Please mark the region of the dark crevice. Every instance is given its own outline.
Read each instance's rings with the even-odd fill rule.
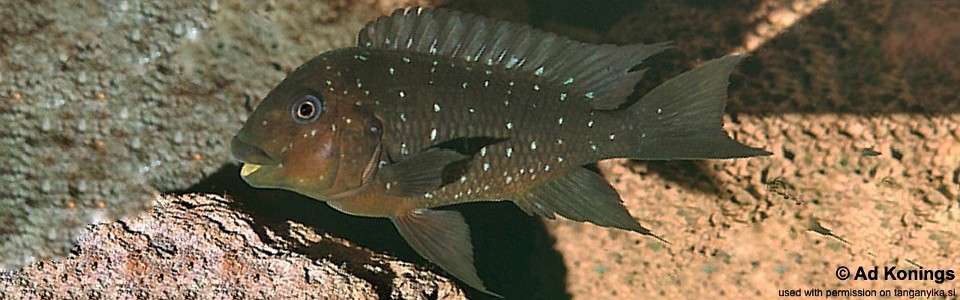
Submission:
[[[566,270],[561,255],[553,248],[555,240],[547,231],[540,218],[530,217],[509,202],[464,204],[448,207],[462,212],[471,230],[478,273],[487,287],[509,299],[570,299],[565,287]],[[434,272],[451,277],[419,256],[399,235],[391,222],[383,218],[366,218],[350,216],[334,210],[324,203],[287,191],[250,188],[239,176],[239,166],[230,164],[222,168],[199,183],[178,193],[202,193],[225,194],[235,199],[229,206],[250,216],[251,226],[263,241],[271,240],[268,230],[285,240],[297,240],[290,234],[289,219],[315,230],[320,235],[327,234],[344,239],[375,252],[385,253],[422,266],[429,266]],[[372,284],[381,298],[388,299],[393,291],[392,281],[397,274],[374,273],[364,268],[364,264],[381,265],[370,256],[357,257],[357,251],[328,240],[321,240],[318,244],[305,247],[293,247],[294,251],[316,260],[328,259],[347,267],[349,272]],[[487,295],[460,284],[471,299],[494,299]]]

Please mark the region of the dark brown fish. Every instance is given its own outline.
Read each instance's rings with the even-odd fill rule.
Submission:
[[[741,57],[731,56],[716,59],[663,83],[634,104],[622,108],[644,71],[634,69],[646,58],[668,48],[667,44],[618,46],[586,44],[524,26],[441,9],[409,9],[372,22],[360,32],[358,46],[323,53],[291,73],[261,103],[232,142],[234,157],[244,162],[242,177],[254,187],[287,189],[325,202],[350,215],[391,218],[400,233],[417,252],[474,288],[489,293],[476,273],[468,228],[458,211],[432,209],[439,206],[478,201],[512,201],[528,214],[554,218],[555,213],[570,219],[652,235],[625,210],[616,191],[600,176],[582,166],[608,158],[659,160],[735,158],[770,154],[732,141],[721,129],[728,74]]]

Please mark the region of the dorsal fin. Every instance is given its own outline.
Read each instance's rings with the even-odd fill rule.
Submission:
[[[588,44],[520,24],[516,24],[451,10],[412,7],[395,11],[391,16],[384,16],[368,24],[359,32],[358,47],[383,50],[408,51],[463,60],[469,62],[496,66],[541,77],[546,81],[569,86],[570,93],[591,102],[593,108],[605,110],[617,109],[632,92],[635,84],[641,78],[643,71],[630,71],[645,59],[670,47],[670,43],[619,46]]]

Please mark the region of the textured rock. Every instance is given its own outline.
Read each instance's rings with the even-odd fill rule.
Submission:
[[[327,235],[320,235],[297,223],[260,225],[254,224],[251,218],[230,207],[232,200],[218,196],[193,194],[182,196],[168,196],[156,198],[157,204],[148,214],[90,226],[66,259],[34,262],[17,271],[0,271],[0,299],[45,298],[165,299],[170,298],[219,299],[228,298],[251,299],[281,298],[292,299],[318,298],[332,299],[464,299],[463,293],[450,280],[387,256],[358,247],[344,240]]]
[[[417,1],[278,1],[262,2],[234,1],[34,1],[0,0],[0,107],[0,218],[0,266],[15,266],[35,258],[46,258],[64,254],[75,236],[87,224],[144,211],[157,193],[185,189],[230,161],[229,140],[254,106],[285,74],[309,58],[329,49],[352,44],[360,27],[372,18]]]
[[[466,215],[474,234],[480,273],[491,289],[516,298],[632,299],[654,297],[772,298],[779,288],[957,288],[959,280],[940,285],[928,282],[843,282],[833,276],[836,266],[897,266],[902,268],[957,269],[960,234],[960,108],[957,46],[960,11],[953,1],[790,0],[642,1],[535,0],[510,2],[465,0],[450,3],[451,7],[523,22],[590,41],[620,43],[674,41],[677,47],[652,58],[641,91],[708,59],[734,52],[752,54],[733,75],[726,128],[736,139],[775,152],[770,158],[720,162],[604,162],[599,169],[615,184],[634,216],[673,243],[671,247],[625,232],[565,221],[545,222],[547,230],[508,204],[475,204]],[[378,1],[368,7],[321,0],[330,9],[281,4],[246,4],[223,1],[197,5],[131,4],[108,25],[85,25],[105,17],[64,17],[62,11],[121,10],[121,4],[79,5],[72,2],[16,2],[0,13],[0,185],[0,223],[0,265],[69,250],[70,229],[145,204],[116,195],[150,195],[190,184],[227,161],[225,143],[248,111],[283,74],[328,47],[350,42],[362,22],[408,1]],[[408,261],[417,258],[387,222],[353,218],[328,210],[323,228],[362,228],[348,238],[375,249],[391,240]],[[123,117],[155,120],[148,126],[127,121],[111,128],[110,143],[80,142],[61,138],[77,134],[83,117],[87,131],[97,115]],[[175,129],[190,131],[180,139],[213,139],[197,162],[187,146],[174,146]],[[108,104],[101,104],[90,74],[117,81],[114,88],[124,93],[103,93]],[[199,19],[197,40],[189,40],[191,30],[176,30],[176,22],[153,21]],[[260,209],[268,210],[292,201],[290,194],[274,193]],[[293,210],[277,210],[274,214],[309,219],[302,203]],[[227,121],[187,129],[192,119],[214,120],[228,114]],[[116,65],[114,61],[129,56],[147,59],[137,64]],[[307,256],[340,259],[341,254],[319,255],[299,247]],[[15,278],[16,286],[45,282]],[[141,137],[140,150],[133,151],[133,136]],[[101,198],[90,191],[117,190]],[[93,51],[100,60],[80,60]],[[100,41],[99,49],[86,46],[87,41]],[[98,185],[80,185],[79,177]],[[69,128],[59,135],[51,128]],[[149,94],[162,96],[145,103]]]
[[[677,47],[656,58],[644,88],[713,57],[755,48],[733,77],[726,129],[737,140],[775,152],[770,158],[727,161],[689,162],[649,162],[609,161],[600,164],[600,169],[615,185],[635,217],[674,244],[668,247],[641,237],[590,225],[563,221],[547,223],[568,268],[568,291],[577,299],[680,297],[774,298],[780,289],[816,288],[923,289],[960,289],[958,279],[941,284],[930,281],[839,281],[834,275],[838,266],[893,266],[903,269],[958,269],[960,257],[955,250],[960,244],[960,112],[958,56],[943,49],[959,49],[960,4],[948,1],[759,1],[731,1],[648,1],[606,32],[605,39],[619,43],[673,40]],[[816,10],[810,4],[826,3]]]

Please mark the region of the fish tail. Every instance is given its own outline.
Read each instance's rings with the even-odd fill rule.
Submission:
[[[771,155],[771,153],[760,149],[748,147],[729,138],[722,129],[722,119],[727,97],[728,78],[733,68],[745,56],[727,56],[710,61],[703,65],[669,80],[653,89],[625,111],[634,131],[624,156],[636,159],[647,160],[715,159],[736,158]]]

